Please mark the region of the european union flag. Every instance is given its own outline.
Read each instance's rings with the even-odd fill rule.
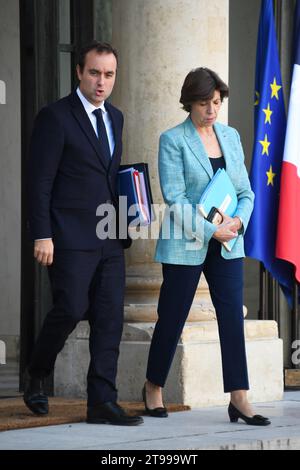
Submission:
[[[293,281],[293,274],[290,264],[275,258],[276,239],[281,169],[283,157],[286,126],[286,117],[284,105],[282,82],[274,21],[273,6],[273,0],[262,0],[257,47],[255,93],[255,136],[250,177],[251,186],[255,194],[254,209],[245,236],[245,247],[246,255],[261,261],[265,267],[280,284],[288,298],[291,301],[288,289],[292,289]]]

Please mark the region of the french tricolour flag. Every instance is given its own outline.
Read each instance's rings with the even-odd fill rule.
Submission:
[[[294,64],[291,89],[286,137],[281,175],[280,196],[277,236],[276,253],[277,257],[288,261],[295,266],[295,276],[298,282],[300,282],[300,1],[298,0],[296,5],[295,16],[294,43]]]

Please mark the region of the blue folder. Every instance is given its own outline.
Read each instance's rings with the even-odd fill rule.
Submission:
[[[118,190],[119,196],[127,196],[127,213],[128,215],[128,208],[135,204],[137,214],[134,216],[129,216],[127,215],[128,219],[128,223],[135,219],[139,215],[138,206],[138,200],[136,191],[133,179],[133,174],[134,170],[133,168],[129,168],[118,173]]]
[[[119,196],[127,196],[127,213],[128,215],[128,209],[135,204],[136,212],[135,216],[131,216],[127,215],[127,221],[128,224],[134,220],[141,225],[149,225],[154,219],[154,214],[152,206],[153,202],[151,190],[148,166],[146,163],[139,163],[135,164],[120,165],[118,175],[118,190]],[[139,176],[138,183],[138,190],[142,199],[143,206],[141,207],[137,190],[135,186],[134,177],[134,172],[138,172]]]
[[[219,169],[214,176],[202,194],[199,203],[199,209],[204,218],[207,218],[212,208],[215,207],[231,217],[235,214],[238,202],[235,189],[228,175],[224,169]],[[237,239],[237,237],[227,242],[224,242],[223,245],[227,251],[231,251]]]
[[[139,171],[139,173],[143,173],[144,177],[146,193],[147,193],[147,206],[150,213],[151,221],[151,222],[155,220],[156,220],[156,218],[153,206],[153,200],[151,188],[149,171],[148,164],[143,162],[139,162],[141,163],[124,164],[120,165],[119,170],[119,172],[122,172],[127,169],[133,169]],[[126,195],[126,192],[122,194]]]

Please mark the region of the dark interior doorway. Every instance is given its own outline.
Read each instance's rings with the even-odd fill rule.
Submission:
[[[93,39],[94,9],[93,0],[28,0],[20,2],[21,77],[22,152],[22,247],[21,270],[21,339],[20,362],[20,389],[22,390],[22,377],[36,338],[46,314],[52,303],[47,270],[37,265],[33,258],[33,245],[28,236],[27,217],[26,182],[26,173],[29,142],[35,116],[42,107],[70,93],[76,85],[75,67],[76,63],[76,53],[79,47]],[[52,382],[51,377],[47,386],[48,393],[52,393]]]

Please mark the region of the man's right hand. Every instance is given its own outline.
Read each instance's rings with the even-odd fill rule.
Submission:
[[[45,240],[35,240],[34,245],[34,256],[38,262],[42,264],[44,266],[48,266],[52,264],[53,262],[54,247],[52,239],[49,239]]]

